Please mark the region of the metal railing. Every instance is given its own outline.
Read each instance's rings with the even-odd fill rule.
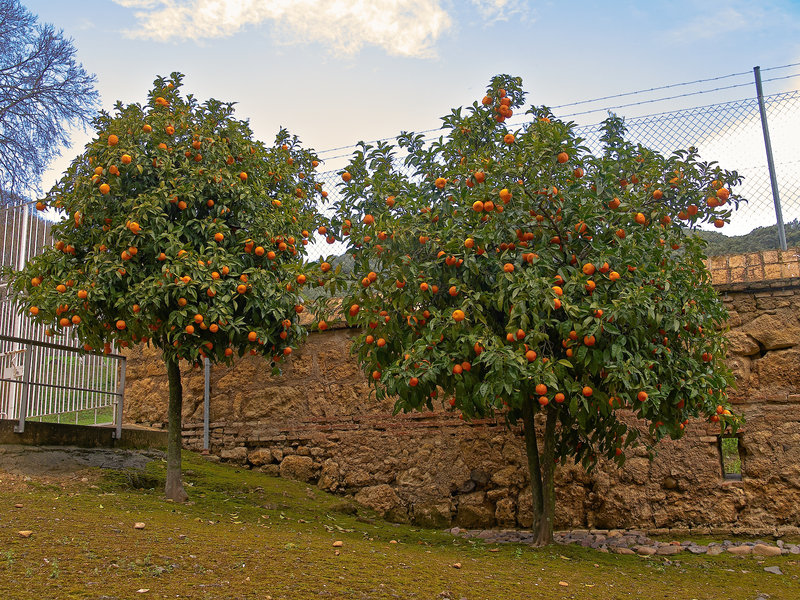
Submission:
[[[117,440],[121,433],[125,379],[126,357],[118,354],[87,353],[75,347],[26,339],[0,334],[0,363],[4,367],[0,373],[0,418],[19,421],[14,431],[23,433],[26,420],[75,413],[75,424],[99,424],[97,415],[105,410],[110,412],[110,419],[101,424],[115,424]]]
[[[0,418],[18,420],[22,429],[26,419],[33,419],[81,424],[121,424],[121,413],[116,409],[124,382],[124,357],[113,353],[108,355],[85,353],[80,349],[78,340],[69,332],[55,339],[46,334],[46,327],[39,325],[18,310],[18,306],[8,289],[6,281],[0,280]],[[52,244],[51,230],[53,223],[35,209],[35,202],[6,198],[6,204],[0,206],[0,266],[21,269],[30,259]]]

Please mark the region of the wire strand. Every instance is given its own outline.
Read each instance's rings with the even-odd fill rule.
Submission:
[[[568,114],[563,116],[562,118],[570,117],[623,108],[670,100],[697,95],[747,86],[753,85],[752,81],[747,83],[737,84],[715,88],[707,90],[703,90],[666,97],[659,98],[595,109]],[[787,79],[800,76],[800,73],[780,77],[771,78],[763,80],[763,83],[774,81]]]

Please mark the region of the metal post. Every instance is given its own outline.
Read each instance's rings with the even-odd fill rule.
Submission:
[[[115,439],[120,441],[122,432],[123,411],[124,403],[124,394],[126,374],[126,359],[124,356],[120,358],[120,379],[118,384],[117,399],[117,409],[115,418],[116,422]]]
[[[774,163],[763,94],[760,67],[756,66],[754,69],[754,73],[763,134],[765,143],[770,180],[777,222],[778,234],[780,247],[783,251],[787,251],[787,244],[777,181]]]
[[[210,360],[207,358],[204,359],[204,411],[203,415],[204,421],[203,446],[202,454],[209,454],[209,425],[210,403]]]
[[[31,356],[32,348],[30,345],[25,347],[21,399],[19,410],[19,419],[18,424],[14,429],[14,433],[24,433],[25,427],[25,423],[27,416],[27,409],[30,390],[30,384]]]
[[[27,262],[28,247],[29,229],[29,219],[30,207],[28,203],[21,204],[22,214],[22,219],[21,234],[19,240],[19,249],[16,270],[21,271]],[[12,336],[21,338],[20,334],[22,326],[22,319],[28,318],[20,314],[14,313],[14,324]]]

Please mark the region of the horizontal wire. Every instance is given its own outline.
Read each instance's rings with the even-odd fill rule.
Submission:
[[[567,114],[562,116],[563,118],[622,108],[670,100],[713,92],[726,90],[753,85],[753,81],[739,84],[692,92],[671,96],[630,103],[590,110]],[[800,76],[800,72],[787,76],[764,79],[762,83],[792,78]]]

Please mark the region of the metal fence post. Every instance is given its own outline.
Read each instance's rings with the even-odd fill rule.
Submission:
[[[126,357],[120,357],[120,379],[118,384],[117,399],[117,409],[115,417],[116,422],[115,437],[116,440],[121,439],[122,431],[123,412],[124,404],[124,394],[126,374]]]
[[[203,417],[204,421],[203,440],[203,454],[209,454],[209,425],[210,403],[210,360],[206,357],[204,360],[204,408]]]
[[[24,358],[23,374],[21,396],[21,400],[19,408],[19,420],[14,429],[14,433],[24,433],[30,389],[31,356],[32,348],[29,344],[25,349]]]
[[[763,134],[765,144],[770,181],[777,222],[778,234],[780,248],[785,251],[787,250],[787,245],[781,205],[775,169],[771,143],[763,94],[760,70],[760,66],[754,66],[754,72],[759,108]]]

